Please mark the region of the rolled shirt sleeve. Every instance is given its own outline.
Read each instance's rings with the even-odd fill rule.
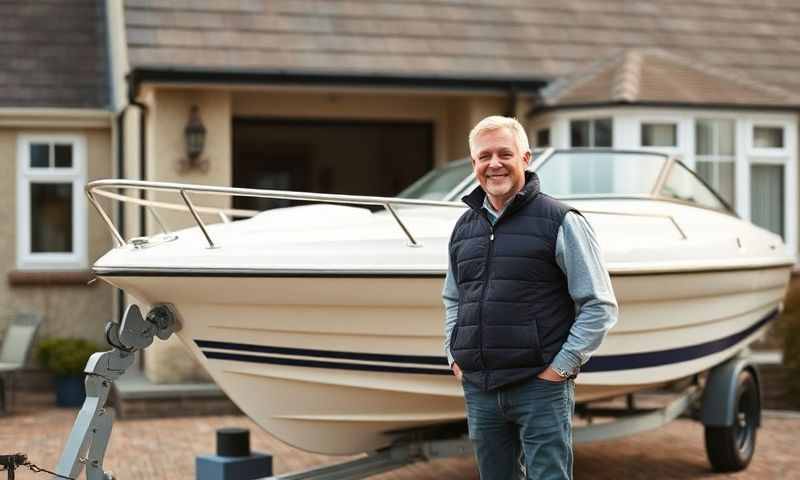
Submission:
[[[567,277],[569,293],[576,306],[576,319],[562,348],[552,361],[551,366],[557,370],[575,374],[599,347],[609,330],[616,324],[618,316],[618,307],[608,272],[603,264],[601,251],[593,230],[586,219],[581,215],[571,212],[566,215],[558,233],[556,248],[556,262]]]

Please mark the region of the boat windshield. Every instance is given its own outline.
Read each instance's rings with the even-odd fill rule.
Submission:
[[[671,162],[659,190],[655,191],[668,160],[668,156],[657,152],[586,150],[556,150],[536,168],[543,190],[554,197],[563,199],[578,198],[635,197],[657,197],[689,203],[716,210],[731,211],[729,206],[693,172],[679,161]],[[475,187],[477,183],[472,175],[472,161],[468,158],[452,162],[429,172],[399,194],[399,198],[438,200],[457,198]]]
[[[732,211],[729,205],[715,192],[703,182],[700,179],[697,175],[680,162],[675,162],[672,166],[668,175],[659,193],[662,197],[689,203],[696,204],[703,207],[718,210]]]
[[[572,150],[568,151],[557,151],[536,169],[544,191],[558,198],[625,196],[639,196],[652,194],[667,158],[664,154],[641,152],[587,151]]]
[[[451,162],[444,166],[435,169],[429,172],[397,195],[400,198],[431,200],[443,200],[445,196],[466,180],[468,176],[472,173],[472,165],[468,158]]]

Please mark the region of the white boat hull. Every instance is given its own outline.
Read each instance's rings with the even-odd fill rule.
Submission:
[[[259,275],[231,274],[221,283],[219,275],[168,275],[118,276],[111,274],[104,278],[140,300],[143,309],[154,303],[168,302],[175,305],[182,324],[178,336],[233,401],[254,421],[287,443],[309,451],[331,454],[348,454],[386,447],[396,436],[391,432],[464,419],[463,389],[450,374],[443,353],[442,276],[341,275],[271,276],[266,272]],[[643,275],[611,275],[620,308],[620,321],[576,381],[578,402],[618,395],[666,383],[707,370],[739,352],[760,335],[776,315],[784,295],[790,267]]]

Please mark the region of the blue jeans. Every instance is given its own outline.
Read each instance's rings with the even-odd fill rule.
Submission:
[[[470,438],[474,448],[481,480],[534,479],[538,480],[571,479],[573,462],[572,443],[572,419],[574,408],[574,381],[552,382],[534,377],[528,380],[493,391],[483,392],[476,386],[465,381],[463,385]]]

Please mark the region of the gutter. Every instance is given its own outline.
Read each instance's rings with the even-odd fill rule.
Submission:
[[[127,111],[127,106],[125,106],[116,117],[117,127],[117,176],[120,180],[125,178],[125,133],[124,129],[125,125],[125,115]],[[123,238],[125,237],[125,205],[121,202],[117,202],[118,231]],[[116,289],[117,301],[117,318],[122,319],[124,315],[125,304],[124,293],[122,289]]]
[[[145,104],[137,100],[140,85],[136,80],[133,72],[126,76],[128,84],[128,100],[129,106],[134,106],[140,109],[141,114],[139,120],[139,164],[140,180],[147,180],[147,170],[146,166],[147,156],[147,151],[146,132],[148,108]],[[140,205],[139,210],[139,236],[146,236],[146,214],[145,207]],[[139,193],[140,199],[144,200],[146,196],[146,192],[140,188]]]
[[[312,86],[334,86],[384,88],[404,88],[447,91],[452,90],[460,90],[506,94],[512,90],[534,93],[547,84],[550,79],[539,77],[493,77],[381,74],[356,74],[314,71],[284,70],[246,70],[228,69],[224,71],[204,69],[176,67],[136,67],[129,73],[129,91],[135,99],[141,85],[147,83],[194,84]]]
[[[625,101],[610,101],[606,102],[594,102],[558,105],[537,105],[530,109],[526,116],[529,118],[538,114],[556,111],[590,109],[616,107],[629,107],[691,109],[704,109],[723,110],[746,111],[765,111],[796,112],[800,109],[800,105],[787,104],[783,105],[736,104],[707,102],[709,103],[646,101],[629,102]]]

